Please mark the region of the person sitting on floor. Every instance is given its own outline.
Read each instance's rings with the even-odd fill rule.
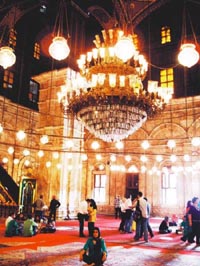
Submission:
[[[159,227],[159,233],[161,234],[165,234],[173,232],[171,231],[173,230],[169,229],[169,218],[167,215],[161,223]]]
[[[5,223],[5,229],[7,227],[8,223],[16,217],[16,216],[15,212],[10,212],[8,217],[6,218]]]
[[[169,221],[169,226],[177,226],[178,224],[177,225],[178,221],[178,218],[176,214],[173,214],[171,218],[171,221]]]
[[[80,261],[82,261],[86,262],[85,266],[101,266],[106,261],[107,255],[107,250],[105,242],[103,238],[101,238],[100,234],[100,230],[98,227],[94,227],[93,232],[93,236],[91,237],[89,237],[80,253]]]
[[[24,222],[25,218],[23,212],[22,214],[21,212],[16,215],[16,220],[18,225],[18,229],[19,235],[23,236],[21,235],[23,235],[23,230]]]
[[[10,217],[13,219],[7,219],[6,225],[7,223],[5,234],[6,237],[10,237],[19,235],[18,226],[18,222],[17,224],[15,213],[13,213],[13,215],[12,213]]]
[[[37,231],[38,225],[33,219],[31,214],[28,214],[27,218],[24,223],[23,234],[25,236],[32,236],[36,235]]]
[[[55,220],[54,222],[53,218],[49,218],[47,223],[42,226],[40,230],[40,233],[54,233],[56,231]]]

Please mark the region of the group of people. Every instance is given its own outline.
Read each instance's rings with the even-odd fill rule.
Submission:
[[[45,205],[43,199],[43,195],[40,195],[39,197],[33,204],[34,211],[33,214],[28,214],[24,215],[23,213],[17,213],[19,214],[13,213],[15,212],[10,213],[5,222],[5,236],[9,237],[14,236],[33,236],[37,234],[38,232],[45,233],[52,233],[56,231],[55,223],[56,219],[56,211],[60,205],[60,202],[55,198],[57,197],[53,196],[49,207],[49,213],[48,217],[44,217],[44,207]]]
[[[147,199],[148,198],[143,197],[143,192],[138,192],[137,197],[133,201],[129,198],[130,199],[121,199],[118,195],[114,201],[115,214],[115,218],[121,217],[121,221],[119,227],[119,231],[122,233],[132,233],[132,227],[133,221],[135,224],[135,231],[134,240],[137,241],[144,236],[144,241],[148,243],[149,236],[154,238],[154,234],[150,225],[149,220],[151,211],[151,207]],[[197,245],[200,245],[200,201],[198,197],[194,197],[193,199],[187,202],[186,210],[182,221],[180,225],[183,235],[181,238],[182,241],[192,243],[196,242]],[[167,234],[172,232],[171,226],[178,226],[178,221],[177,217],[172,217],[171,219],[166,215],[159,225],[159,234]]]
[[[134,240],[137,241],[141,238],[144,237],[144,241],[148,243],[149,234],[151,238],[152,237],[154,236],[152,229],[149,223],[149,220],[151,211],[151,207],[147,199],[148,198],[143,197],[143,194],[140,190],[135,198],[132,202],[131,198],[126,199],[126,198],[122,199],[121,202],[120,207],[120,211],[121,221],[119,227],[119,231],[122,233],[132,233],[132,227],[134,222],[135,226],[135,233]],[[116,198],[115,201],[116,203]]]
[[[193,197],[191,201],[190,199],[187,203],[185,213],[183,219],[183,220],[180,225],[183,230],[183,235],[181,238],[182,241],[187,241],[190,243],[194,243],[196,240],[196,244],[199,245],[200,245],[200,201],[198,197]]]
[[[150,237],[154,237],[154,235],[151,227],[149,221],[151,211],[151,207],[146,197],[144,197],[142,192],[140,191],[139,191],[136,198],[133,202],[133,206],[135,214],[136,229],[134,239],[136,241],[143,237],[145,242],[148,242],[149,240],[149,235],[150,233]]]
[[[49,208],[46,208],[46,206],[43,199],[43,195],[40,195],[38,199],[33,203],[35,219],[38,220],[39,218],[39,220],[43,218],[45,209],[49,209],[49,218],[54,221],[56,221],[56,212],[59,207],[60,207],[61,203],[57,200],[55,195],[53,195],[51,200],[50,203]]]
[[[95,225],[97,214],[97,206],[94,199],[87,199],[80,203],[77,216],[79,223],[79,237],[85,237],[84,230],[84,222],[88,221],[88,233],[89,237],[80,252],[80,261],[86,262],[85,266],[101,266],[107,260],[107,250],[105,242],[101,236],[100,229]],[[134,221],[136,225],[134,239],[136,241],[143,237],[145,242],[148,242],[149,236],[153,237],[154,235],[149,222],[151,207],[146,197],[144,197],[142,192],[138,192],[137,196],[132,202],[131,198],[123,200],[122,201],[118,195],[115,200],[115,218],[121,217],[121,220],[119,230],[123,232],[132,232],[132,222]],[[184,218],[180,225],[180,229],[183,230],[183,235],[181,238],[182,241],[188,241],[190,244],[196,241],[196,245],[200,245],[200,202],[198,197],[194,197],[191,201],[188,201],[185,213]],[[16,218],[15,213],[11,213],[5,222],[6,228],[5,236],[10,236],[17,235],[32,236],[36,234],[38,230],[38,224],[30,214],[24,221],[20,213]],[[53,221],[55,227],[56,213],[56,209],[61,205],[54,195],[50,203],[48,224]],[[177,225],[175,219],[170,222],[167,215],[162,221],[159,227],[159,233],[164,234],[171,233],[170,225]],[[43,198],[41,195],[34,204],[35,212],[35,219],[38,217],[43,217],[42,209],[44,205]]]
[[[79,236],[81,237],[85,237],[84,230],[84,222],[87,221],[88,223],[88,233],[89,237],[80,252],[80,261],[86,262],[85,266],[99,266],[103,265],[103,264],[107,258],[107,250],[106,245],[104,240],[101,236],[100,230],[97,226],[96,228],[95,225],[97,214],[97,207],[96,203],[94,199],[86,199],[80,203],[78,211],[77,216],[79,223]]]
[[[180,239],[184,242],[188,241],[188,243],[193,243],[196,241],[196,245],[200,245],[200,201],[198,197],[193,197],[193,199],[188,201],[186,207],[185,213],[181,222],[179,226],[180,228],[176,230],[177,235],[180,231],[182,233],[182,237]],[[172,231],[170,227],[171,226],[176,225],[174,226],[178,226],[177,222],[173,218],[171,223],[168,218],[170,217],[166,216],[161,223],[159,227],[159,233],[164,234],[171,233]]]
[[[20,214],[16,215],[13,211],[7,218],[5,222],[5,235],[6,237],[19,236],[32,236],[36,234],[37,233],[38,225],[33,219],[31,214],[28,214],[26,219],[22,214]]]
[[[79,222],[79,236],[81,237],[85,237],[84,230],[84,222],[87,221],[88,223],[88,232],[89,236],[92,236],[93,234],[93,228],[94,230],[97,214],[97,207],[96,203],[94,199],[86,199],[80,203],[79,208],[77,213],[77,217]]]

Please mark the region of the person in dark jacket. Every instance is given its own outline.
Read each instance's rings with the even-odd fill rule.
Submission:
[[[57,200],[55,194],[52,198],[51,203],[50,201],[49,212],[50,210],[49,217],[51,219],[53,219],[53,221],[56,221],[56,211],[60,206],[61,205],[59,201]]]
[[[200,201],[198,197],[194,197],[192,200],[192,204],[188,212],[188,215],[189,227],[191,231],[191,233],[188,239],[189,244],[190,243],[193,243],[194,241],[195,236],[196,238],[196,244],[199,245],[200,245],[200,214],[199,203]]]
[[[161,234],[165,234],[173,232],[171,231],[173,230],[169,229],[169,218],[167,215],[161,223],[159,227],[159,233]]]

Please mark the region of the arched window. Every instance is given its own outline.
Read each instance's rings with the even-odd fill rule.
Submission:
[[[176,174],[172,171],[171,167],[164,167],[161,176],[161,181],[162,199],[162,203],[164,204],[173,205],[177,203],[177,181]]]
[[[94,176],[94,198],[96,202],[102,202],[102,203],[106,201],[106,186],[107,176],[104,174],[98,173],[100,174],[95,173]]]
[[[163,44],[170,43],[171,41],[171,31],[170,27],[166,26],[163,26],[161,29],[161,44]]]

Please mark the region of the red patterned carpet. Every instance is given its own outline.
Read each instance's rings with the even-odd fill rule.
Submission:
[[[104,265],[107,266],[138,266],[136,265],[145,266],[200,266],[200,247],[193,244],[184,243],[180,240],[180,236],[173,233],[166,235],[159,235],[157,232],[160,219],[152,218],[151,223],[155,236],[147,244],[143,241],[137,242],[133,242],[133,234],[120,234],[118,230],[119,220],[117,220],[112,217],[98,216],[96,225],[101,228],[102,236],[106,241],[108,249],[108,259]],[[4,237],[4,219],[1,218],[0,223],[0,265],[11,266],[15,265],[24,266],[34,265],[39,266],[70,266],[75,265],[80,266],[84,263],[79,262],[79,252],[87,238],[79,238],[78,233],[78,220],[57,221],[57,231],[53,234],[39,234],[31,238],[19,237],[14,237],[10,238]],[[87,227],[85,227],[85,233],[87,233]]]

